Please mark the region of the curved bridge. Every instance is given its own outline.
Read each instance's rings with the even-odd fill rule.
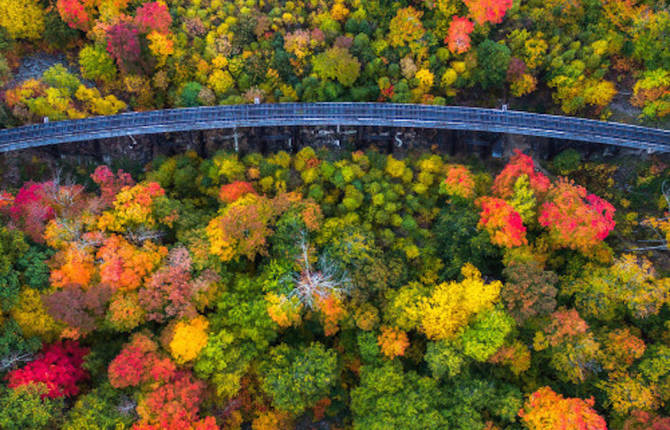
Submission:
[[[20,127],[0,131],[0,152],[57,144],[115,137],[195,130],[277,126],[374,126],[471,130],[547,137],[597,143],[645,150],[649,152],[670,152],[670,131],[624,124],[561,116],[547,115],[516,111],[450,106],[379,103],[282,103],[275,104],[241,105],[190,108],[127,113],[118,115],[54,122]]]

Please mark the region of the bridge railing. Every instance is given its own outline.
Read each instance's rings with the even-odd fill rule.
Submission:
[[[120,115],[54,122],[33,125],[0,131],[0,152],[29,147],[102,138],[178,131],[222,128],[267,126],[334,125],[381,126],[456,129],[479,131],[489,131],[577,140],[664,152],[670,152],[670,131],[617,123],[516,111],[505,111],[470,107],[380,103],[283,103],[279,104],[237,105],[176,109],[155,111],[125,113]]]

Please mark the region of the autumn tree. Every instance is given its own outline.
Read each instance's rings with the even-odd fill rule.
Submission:
[[[474,25],[467,17],[462,17],[454,16],[450,23],[445,43],[447,44],[450,51],[455,54],[461,54],[469,50],[471,41],[470,34],[474,30]]]
[[[153,237],[158,229],[171,227],[179,216],[178,206],[165,196],[165,190],[156,182],[139,183],[131,187],[123,187],[116,195],[111,209],[102,213],[98,220],[98,228],[113,232],[124,233],[140,240]]]
[[[530,430],[547,430],[569,428],[580,430],[607,430],[606,421],[592,408],[594,404],[594,399],[566,398],[555,392],[549,387],[542,387],[530,395],[519,414],[525,426]]]
[[[517,376],[528,370],[531,366],[531,353],[529,349],[525,344],[518,340],[514,340],[511,344],[504,345],[489,358],[490,363],[498,364],[507,366]]]
[[[218,278],[212,273],[206,270],[200,278],[192,279],[190,272],[191,268],[191,258],[186,248],[174,248],[169,255],[167,264],[152,274],[138,291],[139,303],[145,311],[147,319],[161,322],[170,317],[191,318],[197,315],[196,308],[208,304],[208,298],[214,290],[214,284]]]
[[[246,256],[249,260],[253,260],[257,254],[266,254],[267,239],[273,232],[271,225],[280,215],[290,209],[303,209],[301,215],[306,227],[311,230],[318,227],[317,222],[310,222],[314,211],[303,211],[310,206],[310,200],[304,201],[294,193],[282,193],[273,198],[248,193],[225,207],[220,215],[210,221],[206,229],[210,245],[210,252],[218,257],[223,261],[237,260],[241,256]]]
[[[631,254],[625,254],[616,260],[611,267],[593,267],[585,273],[584,277],[576,280],[566,289],[566,293],[574,294],[576,307],[583,313],[593,318],[608,321],[623,317],[626,313],[636,318],[646,318],[659,312],[664,303],[668,302],[670,287],[670,278],[659,278],[656,273],[650,261],[643,257],[637,257]]]
[[[210,323],[202,316],[198,316],[190,320],[184,321],[179,321],[172,327],[168,327],[169,333],[166,338],[169,338],[169,350],[176,363],[181,364],[195,360],[208,342],[208,335],[207,330]]]
[[[551,314],[549,323],[543,329],[535,334],[533,346],[536,351],[542,351],[547,350],[551,366],[556,372],[559,378],[576,384],[584,381],[595,373],[599,365],[598,360],[600,356],[600,345],[596,340],[587,323],[582,319],[577,311],[573,309],[560,308]]]
[[[378,343],[383,354],[390,359],[396,358],[394,357],[404,355],[406,349],[409,345],[409,340],[406,333],[404,331],[396,329],[392,327],[381,327],[381,333],[378,337]]]
[[[195,378],[187,372],[182,371],[174,373],[169,382],[161,385],[140,398],[137,409],[140,419],[138,423],[146,428],[154,428],[159,425],[161,429],[171,430],[189,429],[200,430],[219,430],[215,419],[211,415],[202,419],[199,415],[199,407],[205,395],[205,384]]]
[[[553,272],[543,270],[540,264],[534,261],[524,263],[513,263],[504,269],[503,273],[507,280],[503,285],[501,292],[501,296],[508,310],[518,323],[522,323],[529,318],[550,313],[556,308],[556,301],[558,276]]]
[[[57,8],[61,18],[71,27],[83,31],[89,31],[95,17],[96,11],[94,7],[98,2],[94,1],[80,0],[57,0]]]
[[[101,282],[110,286],[114,291],[119,290],[126,291],[135,290],[143,284],[145,279],[160,263],[167,254],[167,249],[150,241],[145,241],[141,247],[136,247],[121,236],[111,234],[105,241],[96,254],[96,258],[100,261],[99,269]]]
[[[341,47],[334,47],[313,57],[313,70],[321,79],[335,79],[342,85],[346,87],[352,86],[359,76],[361,65],[357,58],[352,55],[349,50]]]
[[[470,15],[478,25],[482,25],[486,23],[498,24],[501,23],[504,16],[507,11],[512,5],[512,0],[463,0],[470,12]]]
[[[144,384],[146,389],[140,398],[136,408],[140,420],[134,425],[140,428],[153,428],[157,425],[164,429],[175,430],[181,429],[214,430],[218,429],[213,417],[199,418],[199,408],[204,396],[205,384],[194,378],[190,372],[183,370],[178,370],[176,365],[159,351],[158,344],[150,337],[143,333],[136,333],[130,341],[110,364],[108,372],[111,385],[116,388],[132,387]]]
[[[31,288],[25,288],[20,292],[18,304],[11,311],[11,315],[13,319],[19,327],[24,337],[29,338],[38,338],[45,342],[54,342],[60,335],[64,327],[59,323],[49,314],[39,291]],[[10,327],[11,321],[5,322],[5,329]],[[39,344],[36,348],[30,348],[35,350],[39,349]],[[18,342],[17,344],[12,346],[19,346]]]
[[[139,34],[139,30],[133,23],[125,21],[120,21],[107,29],[107,51],[116,62],[120,70],[124,73],[132,72],[141,68],[141,50]]]
[[[117,69],[112,58],[104,48],[97,46],[85,46],[79,53],[79,63],[82,72],[82,76],[87,79],[98,80],[104,82],[109,82],[113,81],[117,74]]]
[[[421,300],[419,307],[421,322],[421,329],[429,339],[439,340],[453,337],[459,329],[467,324],[472,316],[483,310],[491,309],[493,305],[498,299],[502,284],[498,281],[487,283],[482,279],[481,274],[474,266],[467,264],[462,268],[463,282],[457,282],[453,281],[437,285],[429,296]]]
[[[211,245],[210,252],[219,257],[225,262],[243,255],[252,260],[258,252],[264,252],[264,246],[267,238],[271,233],[269,222],[277,216],[271,200],[263,196],[248,194],[226,207],[222,215],[211,220],[207,228],[207,234]]]
[[[602,389],[607,395],[607,399],[605,403],[618,415],[625,416],[633,410],[639,409],[646,410],[655,410],[660,407],[663,396],[659,390],[659,386],[648,381],[638,373],[633,374],[624,372],[619,374],[615,373],[610,375],[610,379],[598,381],[598,387]]]
[[[9,210],[9,214],[12,220],[34,241],[40,243],[44,241],[42,236],[47,221],[55,216],[54,209],[48,205],[45,194],[45,188],[50,184],[29,182],[25,184],[17,193]]]
[[[538,171],[532,158],[516,149],[515,155],[511,157],[509,161],[495,179],[492,188],[493,193],[498,197],[505,199],[511,198],[514,193],[514,187],[518,179],[524,175],[528,176],[530,187],[538,198],[542,199],[544,195],[551,188],[551,182],[544,174]]]
[[[152,374],[152,369],[158,369],[157,363],[160,359],[158,352],[158,346],[150,337],[143,333],[136,333],[113,360],[109,365],[108,371],[110,384],[115,388],[122,388],[136,386],[154,380],[160,380],[161,374]]]
[[[389,38],[391,46],[397,47],[415,43],[424,36],[425,32],[421,19],[423,12],[417,10],[410,6],[405,8],[399,9],[389,25]]]
[[[631,98],[631,102],[634,106],[643,108],[642,117],[649,119],[660,119],[670,114],[670,71],[660,68],[655,70],[646,71],[633,87],[633,95]]]
[[[2,0],[0,3],[0,27],[4,27],[12,38],[21,39],[39,39],[43,34],[45,27],[45,12],[42,6],[37,0]]]
[[[75,341],[64,341],[66,342],[53,344],[45,347],[40,356],[23,367],[10,372],[7,376],[9,389],[35,383],[43,383],[48,390],[42,396],[52,398],[76,396],[80,392],[77,384],[88,377],[87,373],[82,367],[84,356],[88,353],[88,349],[81,347]]]
[[[67,247],[55,254],[52,260],[52,269],[50,277],[50,281],[54,287],[63,287],[70,284],[78,285],[85,288],[90,285],[96,271],[92,246],[88,245],[81,246],[75,242],[71,242],[64,246]]]
[[[236,181],[229,184],[222,185],[218,196],[221,201],[228,204],[235,202],[238,199],[248,193],[257,194],[252,184],[248,182],[242,181]]]
[[[527,244],[526,233],[526,228],[520,215],[513,206],[504,200],[493,197],[485,196],[478,199],[477,202],[481,209],[478,227],[486,230],[490,237],[491,243],[499,246],[511,248]]]
[[[289,297],[283,294],[279,295],[274,293],[270,293],[265,296],[267,303],[267,312],[271,319],[281,327],[298,326],[302,321],[302,312],[304,308],[300,300],[297,296]]]
[[[115,173],[106,165],[99,165],[91,175],[91,179],[100,187],[100,200],[101,198],[103,209],[111,206],[115,199],[117,194],[125,187],[131,187],[135,184],[130,174],[120,169]]]
[[[630,416],[624,423],[623,430],[641,430],[645,429],[656,430],[664,430],[670,427],[670,417],[660,416],[646,411],[636,410],[631,412]]]
[[[111,288],[105,284],[98,284],[86,289],[83,289],[76,285],[67,285],[63,289],[55,291],[43,298],[44,304],[48,310],[49,314],[57,321],[67,324],[68,327],[76,330],[78,334],[83,335],[87,334],[95,330],[99,321],[104,315],[106,310],[106,306],[112,294]]]
[[[466,199],[470,199],[474,197],[475,182],[474,177],[467,167],[462,165],[451,165],[447,167],[447,173],[444,181],[440,183],[440,192],[451,196],[457,196]]]
[[[149,33],[153,31],[160,33],[167,33],[172,22],[172,18],[166,4],[162,2],[156,1],[142,4],[135,12],[134,23],[141,33]]]
[[[565,247],[586,252],[601,243],[615,226],[614,216],[615,208],[607,201],[593,194],[589,194],[585,188],[564,179],[559,179],[548,193],[546,201],[542,205],[538,219],[539,223],[549,230],[549,237],[553,245],[557,247]]]

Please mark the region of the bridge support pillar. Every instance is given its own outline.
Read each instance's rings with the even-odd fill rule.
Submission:
[[[201,130],[198,133],[197,152],[200,157],[204,159],[207,158],[207,152],[206,143],[205,132]]]
[[[293,153],[295,153],[299,151],[301,143],[300,140],[300,127],[298,126],[293,126],[291,132],[291,138],[292,142],[291,151]]]

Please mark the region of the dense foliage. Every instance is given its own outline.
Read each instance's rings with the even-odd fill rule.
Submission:
[[[570,179],[542,171],[531,157],[518,151],[494,176],[480,162],[470,163],[431,153],[385,155],[375,151],[331,152],[305,147],[295,154],[219,153],[205,160],[192,153],[155,159],[140,178],[100,165],[83,185],[57,180],[33,182],[0,193],[0,286],[2,306],[0,424],[3,428],[204,429],[290,429],[298,422],[325,421],[335,429],[597,429],[667,428],[670,375],[670,276],[653,254],[622,252],[622,237],[631,237],[631,202],[613,188],[602,187],[595,166],[588,177],[578,169],[579,157],[563,153],[550,167]],[[134,23],[163,33],[168,27],[162,6],[145,7]],[[414,44],[420,32],[415,11],[406,13],[396,44]],[[641,185],[656,183],[670,171],[658,162],[634,178]],[[499,10],[474,1],[469,7],[483,9],[480,19],[499,20]],[[75,22],[83,27],[98,12],[87,4]],[[658,207],[632,206],[653,213],[667,209],[657,186],[654,192]],[[641,216],[639,227],[650,226]],[[586,190],[608,193],[600,197]]]
[[[25,56],[44,51],[67,52],[69,69],[57,64],[39,77],[16,79],[1,98],[17,123],[111,114],[127,109],[142,110],[184,106],[297,101],[378,101],[499,106],[501,99],[517,108],[608,118],[617,93],[629,101],[628,112],[617,107],[618,114],[655,121],[670,115],[670,14],[663,0],[523,0],[429,0],[421,2],[366,0],[295,1],[217,0],[0,0],[0,87],[12,79],[12,74]]]

